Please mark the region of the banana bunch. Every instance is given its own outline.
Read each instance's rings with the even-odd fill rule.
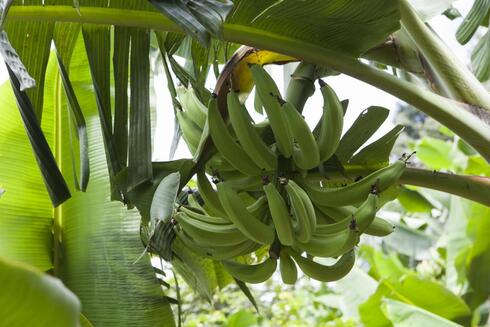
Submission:
[[[260,65],[252,65],[249,70],[268,119],[255,123],[236,92],[228,92],[226,100],[229,119],[225,121],[217,106],[217,99],[212,98],[207,106],[203,105],[192,90],[179,89],[178,94],[183,110],[177,115],[186,143],[194,154],[202,142],[203,134],[209,133],[217,152],[208,162],[205,168],[197,173],[197,186],[201,202],[190,196],[187,204],[179,206],[173,218],[177,237],[195,253],[222,262],[227,271],[238,280],[250,283],[260,283],[269,279],[278,267],[284,284],[294,284],[298,277],[298,267],[306,275],[314,279],[327,282],[340,279],[352,269],[355,261],[355,248],[363,233],[375,236],[385,236],[393,232],[393,226],[375,215],[380,208],[379,195],[397,183],[406,166],[406,158],[395,162],[345,186],[328,188],[320,179],[308,178],[308,174],[315,171],[335,154],[341,138],[344,110],[334,90],[319,79],[320,89],[324,100],[323,113],[316,127],[312,131],[292,102],[284,101],[274,81]],[[314,261],[313,257],[338,258],[334,265],[326,266]],[[269,254],[266,258],[254,258],[252,254],[265,247]]]

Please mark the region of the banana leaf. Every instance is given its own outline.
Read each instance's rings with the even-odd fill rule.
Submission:
[[[53,211],[27,140],[18,113],[12,109],[15,104],[10,86],[6,84],[0,87],[3,103],[0,109],[3,118],[0,124],[1,143],[0,148],[0,181],[7,191],[0,204],[0,255],[31,264],[43,271],[51,271],[65,283],[82,301],[83,313],[91,324],[105,326],[174,326],[174,320],[168,299],[165,298],[151,266],[149,257],[145,256],[135,264],[134,262],[143,249],[139,236],[140,217],[135,210],[128,210],[120,203],[110,201],[110,190],[103,142],[99,119],[83,44],[79,39],[69,68],[71,81],[86,120],[91,171],[91,180],[86,193],[77,192],[74,185],[69,185],[74,197]],[[45,87],[42,128],[65,177],[73,177],[72,155],[69,137],[69,120],[67,102],[63,92],[62,82],[57,70],[56,57],[51,54]]]

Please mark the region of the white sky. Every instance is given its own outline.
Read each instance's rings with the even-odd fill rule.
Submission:
[[[344,132],[350,127],[353,122],[362,111],[372,105],[382,106],[392,110],[388,119],[375,134],[372,139],[376,139],[384,134],[393,127],[393,116],[398,100],[390,95],[369,85],[344,75],[333,77],[325,79],[336,91],[340,99],[349,99],[350,103],[344,124]],[[164,75],[155,77],[155,89],[157,109],[157,125],[154,143],[154,159],[159,161],[168,160],[168,156],[174,128],[173,110]],[[442,15],[430,21],[431,25],[453,51],[464,63],[469,64],[468,50],[460,45],[455,39],[454,32],[462,19],[451,21]],[[316,92],[314,96],[307,102],[304,112],[307,121],[314,126],[320,117],[323,103],[320,93]],[[271,66],[270,70],[280,89],[284,91],[283,80],[283,66]],[[181,140],[176,154],[175,159],[191,156],[185,145],[185,141]],[[455,1],[455,5],[463,15],[467,13],[473,1]],[[253,94],[246,103],[255,120],[260,120],[260,115],[256,114],[253,108]],[[0,64],[0,82],[7,80],[7,73],[4,64]],[[208,82],[209,89],[213,88],[214,80],[212,76]]]

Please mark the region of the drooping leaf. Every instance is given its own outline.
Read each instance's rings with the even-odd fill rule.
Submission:
[[[490,60],[488,56],[490,49],[490,32],[488,29],[487,32],[479,39],[477,44],[474,48],[472,52],[471,57],[472,67],[476,77],[481,81],[487,81],[490,77]]]
[[[40,122],[42,118],[42,111],[44,92],[44,84],[46,68],[49,56],[54,23],[34,22],[9,22],[8,19],[5,25],[5,30],[12,45],[28,72],[35,81],[36,86],[25,91],[30,99],[37,117]],[[12,65],[8,65],[13,71],[17,70]],[[19,78],[21,91],[23,89],[22,82]]]
[[[62,254],[62,261],[57,254],[55,270],[70,289],[74,291],[83,303],[83,313],[94,326],[129,326],[142,325],[175,326],[170,306],[156,278],[147,254],[135,263],[144,248],[140,238],[140,216],[136,210],[129,210],[120,203],[111,201],[101,122],[98,116],[97,95],[93,93],[91,75],[88,69],[88,61],[83,50],[83,44],[79,38],[70,67],[71,80],[86,119],[90,147],[89,152],[91,168],[91,181],[86,193],[76,192],[72,200],[65,203],[55,215],[56,225],[62,218],[62,242],[59,246]],[[61,161],[68,163],[70,159],[68,141],[60,145]],[[60,117],[62,128],[67,126],[68,118],[66,114]],[[67,164],[62,172],[69,177],[72,173]],[[62,106],[63,103],[54,102],[54,107]],[[59,133],[68,133],[66,129]]]
[[[341,163],[346,163],[359,148],[375,133],[388,116],[389,110],[385,108],[374,106],[372,106],[362,112],[343,136],[336,151],[336,155]]]
[[[390,320],[393,322],[394,326],[401,327],[423,326],[444,327],[456,327],[461,325],[455,323],[424,310],[396,300],[385,299],[383,302],[383,308]]]
[[[19,110],[30,142],[43,177],[44,182],[51,199],[52,205],[55,207],[67,200],[71,195],[67,185],[58,167],[55,159],[38,121],[32,104],[26,92],[21,90],[20,84],[12,70],[7,66],[10,77],[11,83],[16,99]]]
[[[7,66],[9,66],[12,70],[16,77],[20,81],[20,90],[25,90],[34,87],[36,84],[35,80],[32,78],[14,49],[10,43],[6,32],[2,30],[0,33],[0,52]]]
[[[110,26],[84,24],[82,30],[91,74],[99,112],[107,156],[108,169],[111,182],[111,193],[113,199],[120,199],[120,194],[114,183],[114,176],[121,170],[120,161],[118,160],[116,147],[113,134],[111,106],[110,85]]]
[[[5,19],[7,15],[9,9],[13,2],[13,0],[4,0],[0,5],[0,30],[3,30]]]
[[[172,160],[177,149],[182,133],[177,117],[176,112],[182,109],[177,97],[177,93],[173,77],[170,70],[169,63],[169,58],[168,56],[175,52],[182,42],[184,37],[178,38],[175,33],[168,33],[156,32],[156,35],[158,44],[162,58],[163,67],[167,81],[167,87],[171,96],[174,115],[174,131],[169,152],[169,159]]]
[[[114,121],[114,136],[117,154],[122,168],[127,167],[128,145],[128,90],[129,68],[130,42],[130,28],[117,26],[114,29],[114,50],[113,57],[115,98]]]
[[[70,115],[77,129],[77,138],[79,143],[80,159],[79,165],[80,169],[79,177],[77,177],[76,170],[75,154],[73,154],[73,167],[76,187],[78,190],[85,191],[88,185],[90,172],[88,150],[88,139],[85,119],[74,91],[67,71],[59,53],[57,52],[58,65],[65,92],[69,103]],[[70,133],[70,140],[73,139],[72,133]]]
[[[243,293],[254,307],[257,313],[259,313],[259,308],[256,300],[252,293],[246,284],[246,283],[235,278],[234,279],[235,281],[238,286]]]
[[[0,290],[0,314],[3,326],[29,326],[54,327],[77,326],[81,309],[80,301],[72,292],[65,287],[61,281],[36,269],[31,266],[8,260],[0,257],[0,279],[2,286]]]
[[[178,0],[149,0],[153,5],[165,15],[180,27],[187,33],[198,40],[203,46],[209,46],[210,40],[210,34],[217,36],[221,36],[222,25],[233,5],[232,1],[226,0],[222,1],[218,0],[206,0],[202,1],[192,0],[186,2]]]
[[[211,301],[213,292],[218,287],[213,261],[196,254],[187,248],[185,246],[177,237],[171,246],[176,256],[172,259],[172,264],[174,268],[183,278],[186,283],[196,292],[209,301]]]
[[[70,130],[69,136],[71,144],[72,158],[72,163],[74,174],[75,189],[85,191],[88,185],[90,172],[88,154],[88,139],[85,120],[69,77],[69,73],[65,63],[70,63],[76,42],[79,36],[81,28],[80,24],[74,23],[56,23],[54,28],[53,39],[58,59],[58,67],[65,92],[68,102],[67,109],[70,110],[70,114],[73,124],[69,124]]]
[[[151,127],[149,87],[150,79],[149,46],[149,31],[134,28],[131,32],[131,63],[130,86],[131,90],[130,105],[129,143],[128,158],[128,190],[132,190],[135,187],[143,183],[151,180],[153,175],[151,160],[152,151],[151,142]]]
[[[166,221],[171,218],[172,214],[174,210],[175,203],[179,189],[180,179],[181,177],[178,171],[168,175],[162,179],[157,188],[155,192],[151,203],[150,214],[150,218],[154,221],[159,220]]]

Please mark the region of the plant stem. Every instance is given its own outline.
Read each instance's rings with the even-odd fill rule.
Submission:
[[[490,206],[490,178],[481,176],[459,175],[414,168],[408,168],[402,176],[400,180],[401,183],[429,188],[440,191],[460,196],[467,199],[489,206]]]
[[[411,38],[420,50],[442,82],[444,86],[451,95],[455,99],[490,110],[490,96],[485,88],[467,68],[447,47],[437,36],[420,18],[414,9],[407,0],[400,0],[401,23]]]
[[[247,26],[226,23],[224,27],[223,35],[225,40],[248,45],[293,56],[306,61],[329,67],[339,72],[346,74],[375,86],[416,107],[449,128],[475,148],[490,163],[490,128],[461,104],[433,93],[423,88],[397,78],[390,74],[367,65],[354,58],[338,52],[296,39]],[[159,13],[147,11],[137,11],[108,8],[80,7],[80,14],[73,8],[69,6],[12,6],[6,19],[16,21],[55,21],[109,24],[140,27],[177,32],[180,31],[176,25]]]
[[[399,181],[402,184],[413,185],[440,191],[460,196],[469,200],[477,202],[490,207],[490,177],[453,174],[427,170],[418,168],[411,168],[407,167],[404,172]],[[365,176],[380,168],[378,167],[362,167],[349,168],[347,165],[344,170],[348,177],[356,178],[359,176]],[[337,171],[333,172],[327,171],[326,175],[331,178],[346,178]],[[325,178],[317,173],[308,173],[308,180],[317,180]]]

